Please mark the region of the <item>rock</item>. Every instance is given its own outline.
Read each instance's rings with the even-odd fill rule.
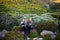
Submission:
[[[27,40],[30,40],[29,36],[28,38],[27,36]]]
[[[38,40],[37,36],[36,38],[33,38],[33,40]]]
[[[39,34],[42,36],[49,34],[50,35],[54,34],[52,31],[44,30]]]
[[[38,38],[38,40],[43,40],[43,38]]]

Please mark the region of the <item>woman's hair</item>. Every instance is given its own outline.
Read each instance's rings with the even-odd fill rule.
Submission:
[[[33,18],[30,18],[30,20],[33,20]]]
[[[33,20],[33,18],[30,18],[29,21],[31,24]]]
[[[22,21],[25,21],[25,18],[22,18]]]

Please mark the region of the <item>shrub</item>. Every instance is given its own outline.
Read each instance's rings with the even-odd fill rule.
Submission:
[[[18,31],[22,31],[22,27],[20,26],[14,26],[12,30]]]
[[[50,35],[45,35],[44,38],[44,40],[51,40],[50,36],[49,38]]]
[[[56,36],[56,40],[60,40],[60,34],[57,34]]]
[[[60,12],[53,12],[55,13],[50,13],[50,15],[57,19],[58,19],[58,26],[57,27],[59,32],[60,30]]]
[[[41,36],[37,33],[37,31],[33,29],[30,34],[31,39],[32,38],[39,37]]]
[[[18,37],[16,33],[12,31],[8,31],[10,32],[6,33],[5,39],[8,40],[17,40]]]
[[[57,28],[58,20],[50,15],[48,14],[43,14],[40,16],[40,20],[37,24],[36,22],[35,25],[39,30],[37,30],[41,32],[43,30],[48,30],[53,31],[53,32],[57,30]]]

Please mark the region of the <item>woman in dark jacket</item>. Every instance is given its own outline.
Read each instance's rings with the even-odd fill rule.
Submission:
[[[30,32],[32,28],[32,24],[33,22],[31,17],[27,22],[27,24],[25,28],[25,34],[28,36],[30,36]]]
[[[20,24],[21,24],[23,33],[24,35],[25,33],[26,22],[25,18],[23,18]]]

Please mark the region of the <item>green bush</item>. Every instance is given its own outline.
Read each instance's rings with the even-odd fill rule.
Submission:
[[[56,40],[60,40],[60,34],[57,34],[56,36]]]
[[[6,17],[7,13],[11,10],[4,5],[5,4],[0,4],[0,31],[2,31],[6,26],[6,18],[7,16]]]
[[[36,25],[39,30],[37,30],[41,32],[43,30],[48,30],[53,31],[53,32],[57,30],[57,28],[56,24],[52,23],[50,22],[52,21],[48,21],[48,22],[41,23],[37,23]]]
[[[51,17],[52,15],[53,17],[58,19],[59,21],[60,17],[60,12],[53,12],[55,13],[50,13]]]
[[[44,40],[51,40],[50,35],[45,35],[44,38]]]
[[[50,15],[57,19],[58,19],[58,26],[57,27],[59,32],[60,30],[60,12],[53,12],[55,13],[50,13]]]
[[[50,15],[48,14],[43,14],[40,16],[40,20],[37,24],[36,22],[35,25],[39,30],[37,30],[41,32],[43,30],[48,30],[53,31],[53,32],[57,30],[57,28],[58,20]]]
[[[30,36],[31,38],[40,37],[40,36],[37,32],[36,30],[32,30],[30,34]]]
[[[14,26],[12,30],[17,31],[22,31],[22,27],[20,26]]]
[[[8,31],[10,32],[6,33],[5,38],[7,40],[17,40],[18,36],[17,36],[16,32],[12,31]]]

